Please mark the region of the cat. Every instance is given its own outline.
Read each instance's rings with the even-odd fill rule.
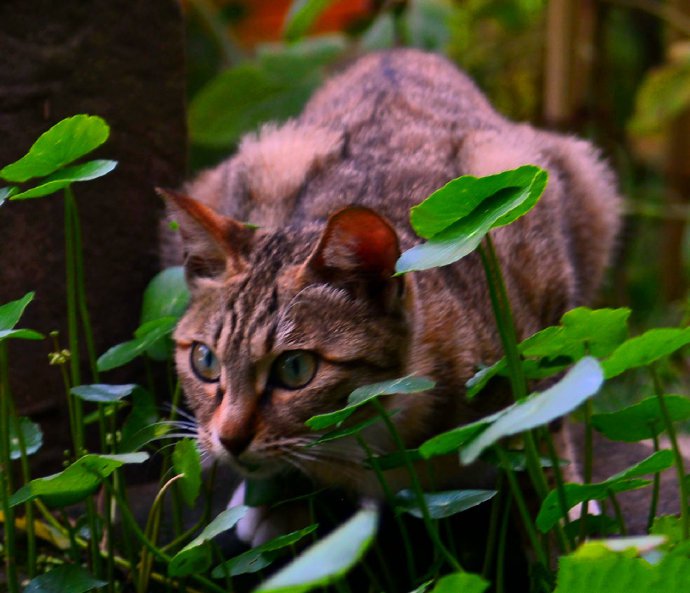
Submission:
[[[356,387],[411,374],[432,378],[437,386],[426,394],[400,395],[383,400],[406,446],[415,447],[438,432],[472,421],[508,403],[509,393],[500,390],[468,401],[464,396],[465,384],[481,365],[490,364],[503,355],[478,254],[444,268],[393,277],[398,255],[420,241],[409,225],[409,209],[450,180],[462,175],[484,176],[532,163],[549,171],[548,187],[536,208],[515,223],[491,232],[512,305],[519,339],[557,322],[566,310],[592,301],[614,247],[620,224],[621,203],[612,171],[590,143],[510,121],[497,113],[472,81],[444,58],[407,48],[364,56],[317,91],[300,116],[281,125],[268,124],[242,140],[234,156],[190,182],[182,193],[164,192],[180,233],[166,237],[165,262],[172,265],[183,258],[192,301],[175,332],[177,372],[198,422],[200,443],[215,457],[227,461],[243,475],[262,479],[295,467],[320,484],[340,487],[365,497],[382,498],[376,476],[362,465],[365,453],[352,438],[306,448],[319,435],[304,425],[309,417],[341,408]],[[485,467],[458,468],[457,458],[437,460],[437,480],[477,487],[488,480]],[[384,453],[397,449],[384,425],[375,422],[363,434],[373,452]],[[386,478],[393,492],[407,484],[407,472],[393,469]],[[246,535],[250,540],[260,518],[254,517]]]

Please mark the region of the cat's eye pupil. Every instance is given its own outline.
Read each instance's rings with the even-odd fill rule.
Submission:
[[[191,366],[196,375],[202,380],[208,382],[215,382],[219,380],[220,376],[220,364],[214,352],[206,345],[199,342],[195,342],[192,348],[191,355]]]
[[[304,387],[312,380],[315,375],[317,367],[317,357],[313,352],[307,351],[297,350],[285,352],[278,357],[275,361],[272,368],[272,381],[275,385],[289,389],[296,389]]]

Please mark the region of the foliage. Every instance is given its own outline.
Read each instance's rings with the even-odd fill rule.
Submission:
[[[459,177],[438,190],[411,212],[411,225],[425,242],[403,254],[396,267],[399,274],[447,265],[477,250],[481,255],[506,356],[478,372],[467,385],[467,398],[482,398],[491,379],[508,378],[516,401],[502,410],[436,436],[414,449],[406,448],[392,421],[399,394],[429,397],[435,385],[428,378],[409,376],[355,389],[342,409],[311,418],[307,424],[322,442],[353,438],[367,450],[366,466],[385,487],[387,470],[408,472],[411,487],[387,496],[406,556],[408,591],[504,591],[503,555],[508,539],[499,523],[516,514],[531,547],[531,585],[534,591],[587,591],[686,590],[688,586],[688,480],[676,439],[677,426],[690,418],[687,396],[666,393],[665,383],[675,382],[676,357],[690,344],[690,332],[683,324],[640,331],[629,320],[641,317],[639,310],[578,308],[566,313],[558,323],[517,343],[491,239],[492,229],[510,224],[534,207],[548,182],[544,170],[530,165],[485,178]],[[194,427],[178,417],[179,387],[171,374],[166,398],[172,399],[173,409],[163,416],[157,408],[160,386],[103,383],[100,375],[136,361],[169,363],[172,352],[171,332],[189,300],[181,268],[166,270],[154,278],[144,294],[140,323],[131,340],[114,346],[98,358],[88,345],[91,331],[84,294],[79,225],[72,185],[105,175],[117,165],[108,159],[77,162],[106,141],[110,130],[102,118],[76,114],[46,131],[21,159],[1,169],[0,207],[20,207],[16,201],[64,192],[67,261],[72,265],[67,297],[69,326],[66,348],[56,338],[51,360],[63,377],[73,442],[60,473],[31,479],[28,458],[43,446],[40,426],[15,414],[8,382],[8,342],[44,339],[37,331],[17,327],[34,293],[0,306],[0,467],[17,469],[19,484],[0,470],[0,499],[9,592],[16,593],[21,579],[13,555],[26,540],[26,591],[120,591],[126,581],[136,591],[171,589],[218,592],[252,587],[251,574],[261,575],[257,591],[356,590],[361,566],[371,591],[396,589],[398,558],[375,558],[380,511],[366,506],[326,535],[316,522],[229,558],[219,541],[250,512],[243,504],[212,515],[209,498],[214,489],[214,472],[203,472],[195,440],[183,438],[167,448],[165,438],[194,437]],[[189,119],[192,140],[198,148],[226,150],[268,119],[279,120],[296,115],[332,66],[357,48],[378,49],[404,44],[448,52],[475,76],[503,110],[518,116],[535,115],[538,105],[535,95],[545,4],[542,0],[453,2],[436,0],[385,3],[351,30],[326,36],[308,36],[330,0],[295,0],[283,28],[284,42],[259,46],[251,59],[232,58],[191,100]],[[589,429],[609,439],[632,443],[653,437],[657,449],[647,458],[600,482],[564,483],[547,425],[576,409]],[[630,131],[639,136],[658,132],[688,106],[686,55],[650,73],[640,91]],[[479,462],[493,466],[500,477],[494,490],[424,491],[418,478],[441,455],[461,463]],[[465,570],[464,551],[454,549],[450,518],[482,505],[491,507],[492,526],[481,576]],[[125,465],[153,465],[147,450],[160,462],[160,485],[142,528],[127,499]],[[591,537],[626,533],[616,496],[622,491],[651,488],[650,537],[585,540]],[[655,517],[660,473],[674,470],[682,503],[680,516]],[[603,385],[605,390],[632,384],[634,391],[654,396],[591,415],[592,400]],[[398,450],[384,457],[373,454],[362,436],[372,423],[384,424]],[[592,500],[607,502],[603,515],[572,520],[568,511]],[[183,504],[205,507],[196,525],[182,525]],[[433,561],[416,573],[410,566],[423,546],[433,549]],[[84,335],[90,363],[89,380],[82,380],[79,337]],[[516,479],[518,471],[535,496],[530,501]],[[410,523],[423,525],[424,535],[412,541]],[[314,507],[319,493],[300,494]],[[657,439],[666,433],[669,443],[661,449]],[[586,459],[585,475],[591,475],[592,459]],[[93,433],[87,450],[86,428]],[[558,557],[557,570],[548,559]]]

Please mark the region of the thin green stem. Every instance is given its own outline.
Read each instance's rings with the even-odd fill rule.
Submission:
[[[99,383],[99,375],[97,367],[97,359],[93,336],[93,332],[87,302],[83,258],[82,235],[78,212],[77,204],[70,186],[66,190],[70,195],[71,202],[73,241],[73,249],[78,309],[86,344],[87,352],[92,379],[94,383]]]
[[[538,536],[535,530],[534,525],[523,496],[522,491],[512,468],[509,460],[502,448],[497,445],[494,448],[504,471],[507,477],[512,494],[518,508],[527,536],[540,563],[546,568],[548,567],[546,555]]]
[[[663,387],[657,371],[653,364],[649,367],[665,426],[673,452],[679,485],[680,495],[680,508],[683,538],[688,539],[690,535],[690,520],[688,514],[688,497],[686,477],[684,466],[683,458],[679,448],[675,428],[666,404],[664,396]]]
[[[510,518],[511,496],[509,491],[506,496],[504,512],[502,517],[497,555],[496,570],[496,593],[503,593],[505,588],[504,579],[505,558],[507,543],[507,532]]]
[[[410,579],[413,583],[416,579],[416,568],[413,550],[411,542],[402,518],[396,510],[394,495],[390,489],[381,470],[378,465],[370,448],[360,434],[356,434],[356,440],[365,452],[369,463],[373,470],[381,486],[388,504],[392,511],[402,537],[406,556],[406,563]],[[393,581],[387,573],[387,563],[381,562],[382,569],[388,583],[392,585]]]
[[[584,476],[584,482],[590,484],[592,479],[593,459],[593,430],[591,421],[592,411],[592,405],[591,400],[587,400],[584,405],[584,420],[585,424],[584,447],[584,466],[583,470]],[[580,532],[579,536],[582,543],[585,540],[587,535],[587,521],[589,500],[584,500],[581,505]]]
[[[155,546],[158,535],[162,510],[162,504],[166,493],[174,484],[178,480],[184,478],[184,474],[179,474],[174,476],[163,485],[157,494],[154,500],[148,516],[147,523],[144,533],[147,539]],[[153,559],[147,550],[143,550],[141,555],[139,576],[137,590],[140,593],[146,593],[148,586],[149,576],[152,570]]]
[[[614,513],[616,517],[616,520],[619,526],[620,535],[624,536],[627,535],[627,529],[622,511],[614,492],[612,490],[608,490],[608,495],[614,510]]]
[[[27,573],[30,578],[34,577],[36,573],[36,562],[37,558],[33,503],[30,501],[25,504],[25,513],[27,545]],[[14,424],[20,456],[20,465],[23,484],[27,484],[31,479],[31,475],[27,452],[26,441],[20,425],[20,419],[17,414],[11,394],[8,400],[10,408],[10,419]],[[9,394],[9,385],[7,388]],[[3,376],[7,376],[6,372]],[[5,371],[0,370],[0,373]]]
[[[8,379],[8,356],[5,342],[0,341],[0,496],[4,520],[4,547],[5,565],[8,593],[19,593],[19,581],[17,576],[15,519],[14,509],[9,506],[9,499],[12,490],[11,475],[10,442],[9,438],[10,418],[10,397]]]
[[[565,493],[563,477],[560,466],[560,460],[557,455],[551,434],[548,428],[545,427],[543,431],[544,436],[542,440],[546,443],[548,455],[552,466],[553,475],[556,485],[556,489],[563,519],[566,526],[570,524],[569,512]],[[562,551],[566,552],[575,547],[575,542],[571,539],[566,539],[565,530],[557,530],[557,537],[563,537],[561,542]]]
[[[406,448],[395,426],[392,422],[388,414],[379,400],[375,398],[372,400],[372,404],[382,419],[403,457],[405,465],[410,476],[412,488],[417,499],[427,531],[437,549],[455,571],[463,572],[464,570],[457,560],[448,550],[442,542],[435,524],[430,515],[418,477],[410,459],[406,452]]]
[[[650,506],[647,523],[646,533],[651,530],[656,515],[658,503],[660,487],[660,473],[654,473],[653,482]],[[652,430],[652,436],[654,449],[655,453],[659,451],[659,439],[656,433]]]
[[[496,484],[497,495],[493,498],[488,530],[487,543],[482,571],[482,575],[485,579],[489,579],[489,573],[491,569],[499,533],[498,530],[498,524],[504,500],[503,489],[503,484],[504,478],[503,473],[499,473]]]
[[[144,547],[148,550],[157,558],[168,565],[173,558],[162,551],[148,539],[137,522],[126,502],[120,496],[119,492],[106,482],[104,483],[114,497],[118,500],[118,504],[121,510],[123,520],[127,522],[132,533],[137,537]],[[227,593],[226,590],[200,575],[190,575],[190,578],[215,593]],[[167,578],[165,582],[171,582]]]

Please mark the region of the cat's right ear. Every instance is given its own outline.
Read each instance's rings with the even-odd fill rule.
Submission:
[[[179,226],[184,248],[185,259],[184,263],[187,280],[192,286],[202,278],[215,279],[240,273],[246,266],[246,258],[254,232],[253,228],[217,213],[206,205],[188,196],[166,189],[156,188],[157,193],[166,201],[172,218]]]

